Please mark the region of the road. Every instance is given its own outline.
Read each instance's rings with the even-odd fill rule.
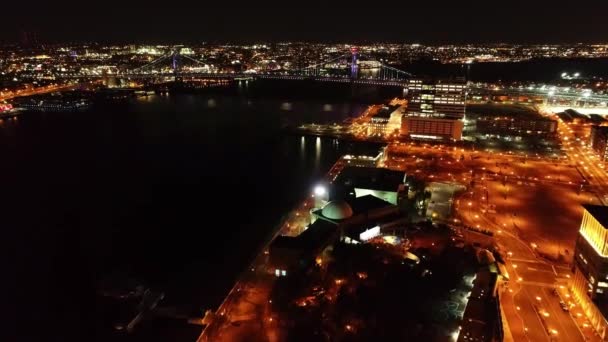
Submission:
[[[558,122],[558,131],[564,147],[564,150],[572,164],[576,166],[589,184],[590,188],[597,197],[599,202],[605,205],[608,204],[608,177],[605,170],[605,165],[591,148],[588,143],[590,130],[589,126],[565,123],[560,119]]]
[[[506,257],[505,264],[510,280],[502,283],[499,288],[502,308],[509,328],[514,341],[550,341],[558,339],[564,339],[568,341],[586,341],[572,317],[561,309],[559,302],[560,298],[553,293],[553,289],[558,288],[561,283],[565,284],[570,274],[568,267],[561,265],[554,265],[538,257],[532,247],[527,243],[518,238],[514,229],[494,223],[481,213],[467,208],[469,201],[462,208],[457,206],[456,211],[460,213],[463,223],[488,228],[494,232],[496,243]]]
[[[80,86],[80,82],[76,84],[52,85],[40,87],[29,90],[20,90],[13,92],[9,92],[6,94],[0,95],[0,101],[7,100],[17,97],[35,95],[53,92],[60,91],[72,90],[77,88]]]

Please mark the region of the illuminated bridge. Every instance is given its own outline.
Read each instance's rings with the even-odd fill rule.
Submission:
[[[326,61],[307,66],[299,69],[259,71],[254,70],[239,72],[220,72],[214,70],[202,61],[183,54],[178,50],[161,56],[155,60],[140,67],[119,71],[115,73],[100,73],[88,72],[59,75],[58,78],[100,78],[111,77],[135,79],[153,79],[174,78],[175,80],[187,78],[203,78],[245,80],[254,79],[318,80],[317,81],[393,86],[404,86],[411,74],[360,54],[357,48],[352,48],[347,52],[336,56]]]

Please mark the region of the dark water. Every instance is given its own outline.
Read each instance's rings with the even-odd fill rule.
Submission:
[[[49,341],[120,340],[193,340],[201,330],[197,327],[189,327],[181,321],[156,319],[144,323],[140,332],[126,339],[110,332],[111,314],[96,294],[103,279],[132,277],[167,293],[164,303],[192,316],[217,306],[243,268],[286,211],[300,201],[341,154],[362,151],[376,153],[379,146],[362,146],[326,139],[286,135],[281,129],[283,125],[305,122],[337,122],[360,113],[368,102],[375,102],[395,95],[383,90],[337,86],[253,83],[211,93],[192,95],[155,96],[126,103],[99,104],[82,113],[25,113],[15,122],[4,122],[0,125],[1,201],[4,261],[3,312],[11,317],[10,326],[5,331],[16,341],[29,341],[42,338]]]

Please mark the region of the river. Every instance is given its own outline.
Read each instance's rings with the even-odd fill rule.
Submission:
[[[111,308],[96,294],[107,281],[134,279],[167,294],[160,306],[170,306],[176,313],[194,316],[217,306],[259,246],[289,209],[303,198],[340,155],[347,153],[377,153],[380,146],[355,144],[331,139],[288,135],[282,129],[285,125],[309,122],[339,122],[362,113],[367,104],[385,100],[399,94],[400,89],[352,88],[348,86],[290,82],[254,81],[200,94],[159,95],[115,103],[98,103],[86,111],[69,113],[25,113],[15,120],[0,123],[0,152],[2,183],[3,228],[8,274],[13,274],[4,293],[11,294],[7,310],[16,316],[13,333],[22,341],[52,336],[54,340],[68,341],[99,340],[191,340],[201,331],[200,327],[188,326],[181,320],[153,319],[144,322],[136,333],[126,338],[111,329],[121,311]]]

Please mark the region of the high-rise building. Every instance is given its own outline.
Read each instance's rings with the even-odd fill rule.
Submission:
[[[410,79],[408,82],[407,94],[408,92],[408,107],[407,114],[410,116],[427,116],[439,118],[452,118],[461,119],[465,116],[467,87],[464,80],[436,81],[421,79]]]
[[[408,81],[407,94],[408,102],[406,114],[403,119],[401,134],[415,139],[452,140],[461,140],[462,136],[463,120],[466,108],[466,102],[467,86],[464,80],[436,81],[425,79],[411,79]]]
[[[571,285],[572,292],[594,327],[603,339],[608,338],[608,322],[606,318],[608,313],[608,206],[584,205],[582,221],[575,247],[573,267],[574,275]]]
[[[599,156],[602,161],[608,161],[608,126],[592,126],[591,130],[590,139],[590,144],[592,148]]]

